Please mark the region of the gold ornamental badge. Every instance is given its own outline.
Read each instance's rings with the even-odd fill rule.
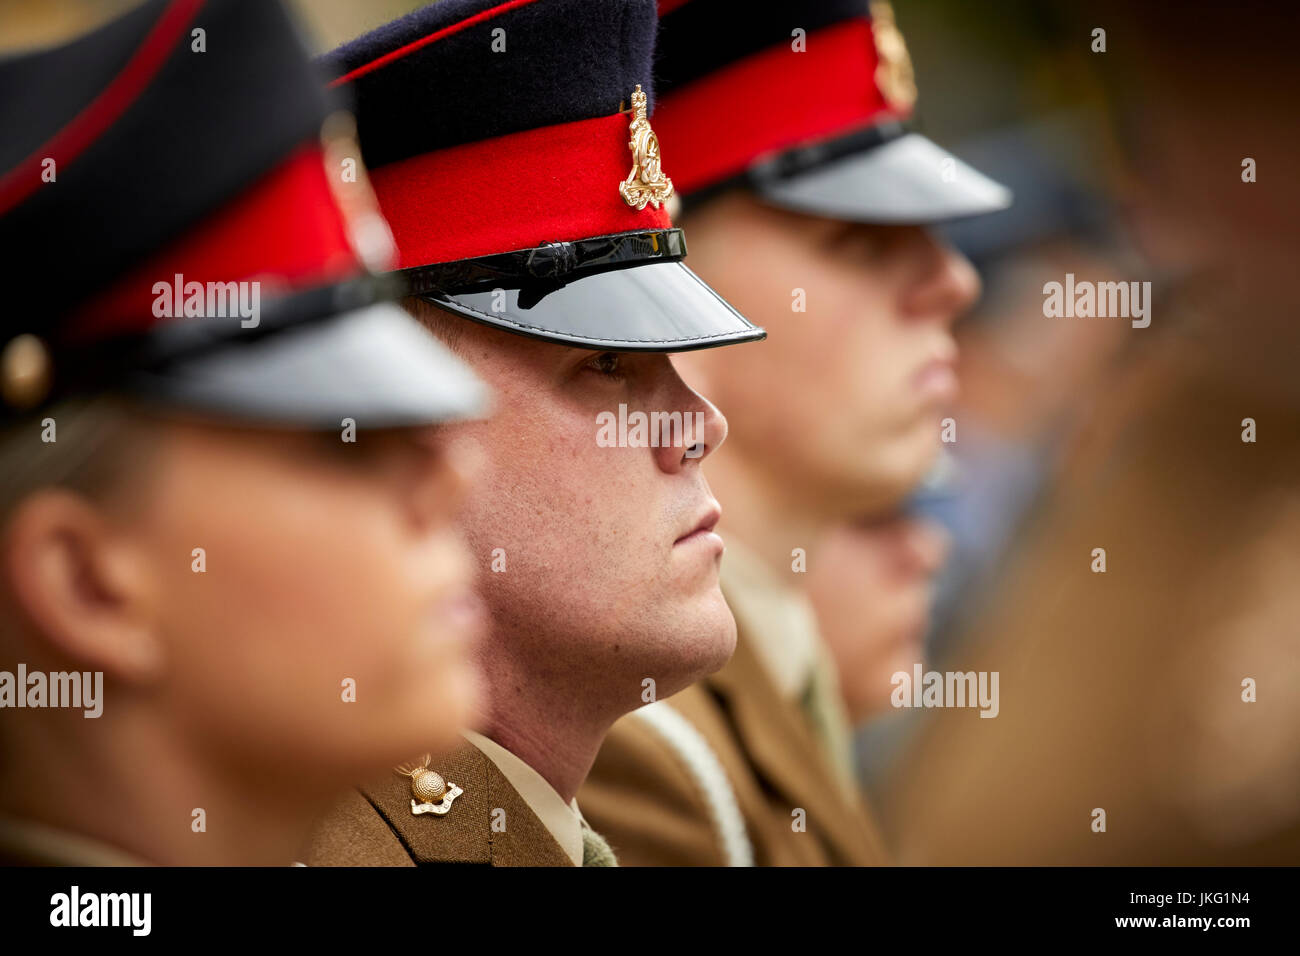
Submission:
[[[870,4],[872,29],[878,56],[878,63],[875,74],[875,81],[889,105],[898,112],[907,112],[911,110],[917,98],[917,91],[913,68],[904,38],[896,24],[891,4],[882,0],[874,0]]]
[[[413,815],[421,815],[427,813],[442,815],[448,813],[454,800],[463,793],[462,789],[446,780],[438,773],[427,768],[431,758],[431,754],[425,754],[419,762],[413,765],[405,765],[395,768],[395,773],[410,777],[412,790],[411,811]]]
[[[633,165],[628,177],[619,184],[619,191],[627,204],[640,211],[650,204],[656,209],[673,194],[673,182],[662,172],[659,142],[647,119],[647,97],[638,83],[632,97],[633,118],[630,124],[630,136],[629,147],[633,155]]]
[[[49,350],[41,339],[29,332],[17,336],[8,342],[0,353],[0,397],[4,404],[16,409],[33,408],[42,402],[48,394],[52,383],[52,361]]]

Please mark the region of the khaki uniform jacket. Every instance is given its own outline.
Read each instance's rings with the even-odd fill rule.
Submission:
[[[733,659],[718,673],[666,700],[707,742],[731,787],[755,865],[874,865],[888,862],[879,834],[861,799],[848,794],[830,765],[802,710],[778,692],[742,629]],[[585,817],[609,842],[621,865],[730,865],[734,862],[706,791],[675,748],[647,721],[635,713],[615,723],[579,796]],[[797,808],[806,811],[806,832],[794,829]]]
[[[411,812],[411,786],[409,778],[395,774],[349,793],[317,827],[303,861],[310,866],[409,866],[438,863],[455,863],[500,866],[573,866],[572,860],[496,765],[475,746],[466,742],[450,755],[435,762],[431,768],[463,790],[443,817],[432,813],[416,815]]]
[[[1285,397],[1233,367],[1240,353],[1223,349],[1201,329],[1187,337],[1173,324],[1163,348],[1150,348],[1095,390],[1099,405],[990,603],[990,610],[945,667],[954,670],[1000,670],[1006,693],[997,719],[980,720],[956,707],[929,710],[882,802],[903,863],[930,866],[1295,866],[1300,860],[1300,671],[1296,624],[1300,616],[1300,399]],[[1246,414],[1261,423],[1257,444],[1239,440]],[[1094,572],[1095,549],[1106,547],[1107,573]],[[1246,703],[1244,680],[1258,680],[1258,699]]]

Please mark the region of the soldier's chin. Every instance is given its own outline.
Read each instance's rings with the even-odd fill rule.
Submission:
[[[737,635],[735,619],[720,590],[715,587],[691,603],[679,632],[688,638],[679,645],[673,668],[678,677],[677,686],[666,690],[661,687],[661,693],[671,694],[715,672],[725,665],[735,651]]]
[[[937,426],[933,428],[927,423],[917,427],[903,439],[885,447],[878,446],[859,461],[856,486],[851,489],[843,487],[847,516],[859,515],[896,507],[919,487],[939,458],[941,445],[937,438]]]

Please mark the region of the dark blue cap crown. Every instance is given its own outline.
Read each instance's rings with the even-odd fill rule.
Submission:
[[[485,140],[529,129],[609,115],[627,106],[629,95],[638,84],[650,93],[657,10],[652,0],[441,0],[358,38],[323,57],[325,69],[353,91],[364,158],[372,167],[468,142]]]

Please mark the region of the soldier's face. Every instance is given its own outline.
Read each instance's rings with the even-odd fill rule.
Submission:
[[[725,456],[766,473],[767,483],[814,501],[833,514],[852,515],[893,503],[920,479],[938,454],[942,416],[956,394],[956,349],[949,326],[975,299],[980,284],[970,264],[917,227],[883,227],[841,223],[774,209],[739,191],[706,205],[686,221],[691,267],[744,315],[769,331],[766,344],[716,355],[689,352],[676,359],[685,378],[727,409],[733,433]]]
[[[482,628],[482,615],[472,594],[472,568],[453,521],[465,481],[436,431],[359,432],[356,444],[343,443],[338,432],[318,435],[168,424],[139,505],[122,523],[121,547],[139,567],[139,613],[158,639],[162,677],[150,691],[196,754],[275,772],[298,767],[306,787],[317,769],[324,776],[369,767],[372,772],[431,747],[451,748],[476,701],[476,683],[468,646]]]
[[[893,675],[901,670],[911,674],[914,663],[923,662],[923,641],[929,624],[931,584],[948,551],[948,534],[936,523],[906,516],[893,516],[876,522],[839,525],[818,544],[816,560],[808,563],[807,588],[822,634],[836,661],[843,695],[852,720],[857,724],[889,709]]]
[[[701,460],[725,438],[726,421],[710,403],[684,385],[666,356],[591,352],[538,341],[475,325],[461,339],[463,357],[493,386],[498,401],[493,419],[456,426],[459,438],[481,449],[482,475],[471,490],[463,521],[480,573],[480,591],[490,609],[492,637],[482,644],[483,667],[495,692],[508,695],[525,675],[545,674],[569,708],[607,715],[640,705],[644,680],[652,680],[660,698],[722,665],[734,648],[735,624],[717,586],[721,541],[711,531],[719,508],[700,470]],[[677,445],[611,447],[601,436],[601,415],[619,417],[621,404],[627,413],[679,412],[702,421],[703,453]]]

